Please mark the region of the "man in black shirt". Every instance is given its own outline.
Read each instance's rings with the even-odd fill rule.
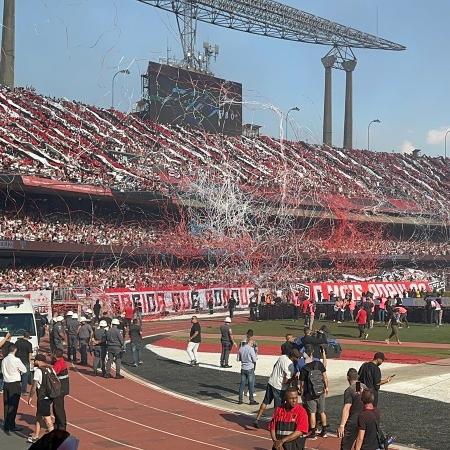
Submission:
[[[374,356],[373,360],[369,362],[363,363],[358,372],[360,382],[366,385],[369,389],[373,390],[374,398],[373,405],[377,407],[378,401],[378,393],[380,386],[387,383],[391,381],[392,376],[388,377],[384,379],[381,378],[381,371],[379,367],[385,360],[385,355],[381,352],[376,352]]]
[[[365,385],[358,381],[358,373],[356,369],[352,368],[347,371],[347,378],[349,386],[344,393],[344,405],[342,411],[340,424],[337,431],[338,437],[342,438],[340,450],[352,450],[355,441],[358,433],[358,417],[363,409],[363,404],[361,400],[362,391],[367,388]]]
[[[327,418],[325,410],[325,398],[328,394],[328,380],[324,364],[319,360],[313,359],[313,347],[310,345],[305,345],[305,359],[306,363],[301,370],[299,378],[300,384],[300,390],[302,394],[302,401],[309,414],[309,421],[311,430],[310,434],[310,438],[316,438],[317,416],[319,412],[322,425],[322,429],[320,435],[322,437],[327,437]],[[319,382],[314,387],[313,377],[320,376],[322,391],[319,395],[313,391],[318,388]]]
[[[140,357],[140,353],[142,346],[142,330],[138,319],[133,319],[132,323],[129,328],[129,334],[132,352],[133,356],[134,368],[143,363]]]
[[[286,334],[286,342],[281,345],[281,354],[289,356],[294,347],[293,343],[294,341],[294,336],[291,334]]]
[[[187,351],[191,366],[195,366],[199,365],[197,352],[201,341],[201,327],[196,316],[191,317],[191,324],[192,324],[188,341]]]
[[[26,394],[30,370],[30,360],[33,350],[32,345],[30,341],[30,336],[29,332],[24,332],[23,337],[17,339],[15,344],[17,348],[16,356],[20,359],[26,368],[27,372],[21,374],[21,392]]]
[[[364,390],[361,395],[361,399],[363,404],[363,410],[358,417],[358,432],[354,450],[374,450],[379,448],[379,444],[377,434],[377,428],[379,428],[380,420],[380,413],[373,403],[374,397],[373,391],[369,390]]]

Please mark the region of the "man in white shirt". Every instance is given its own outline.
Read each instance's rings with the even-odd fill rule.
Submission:
[[[270,376],[266,390],[265,396],[261,404],[254,423],[255,428],[259,428],[259,424],[258,422],[268,405],[270,405],[273,400],[275,408],[281,406],[284,398],[284,394],[290,381],[293,377],[295,371],[294,364],[300,357],[300,352],[296,349],[292,349],[289,355],[283,355],[279,357],[273,368],[271,376]]]
[[[15,356],[17,348],[13,343],[9,347],[9,352],[2,362],[2,371],[4,382],[3,392],[4,412],[4,423],[3,428],[5,433],[9,435],[10,431],[20,431],[20,428],[16,427],[15,421],[21,394],[21,374],[28,371],[20,359]]]

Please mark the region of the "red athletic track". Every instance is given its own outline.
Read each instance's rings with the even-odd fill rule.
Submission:
[[[251,450],[263,450],[271,448],[271,441],[267,430],[256,430],[251,427],[251,417],[237,415],[197,404],[191,401],[176,398],[127,379],[120,380],[92,377],[90,368],[72,368],[70,373],[71,387],[71,395],[66,398],[66,408],[69,425],[68,430],[80,439],[80,450],[111,449],[192,450],[196,449]],[[144,325],[144,331],[146,335],[185,329],[189,326],[189,321],[184,322],[154,322]],[[18,424],[31,428],[35,410],[22,401],[19,407]],[[331,437],[310,442],[309,449],[334,450],[338,449],[338,440]]]

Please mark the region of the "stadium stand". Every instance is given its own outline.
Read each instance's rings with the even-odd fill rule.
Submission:
[[[387,211],[410,214],[425,213],[447,219],[449,210],[450,168],[443,158],[419,157],[403,154],[376,153],[360,150],[347,150],[316,146],[300,142],[281,142],[268,137],[254,139],[213,135],[196,130],[141,121],[138,117],[65,100],[59,100],[43,97],[28,89],[9,90],[2,87],[0,95],[0,170],[4,173],[36,176],[75,183],[84,183],[122,190],[143,190],[167,193],[183,189],[201,168],[208,169],[213,180],[231,175],[241,184],[251,188],[252,192],[268,199],[279,196],[280,190],[286,190],[286,198],[295,203],[301,194],[303,204],[319,204],[358,210]]]

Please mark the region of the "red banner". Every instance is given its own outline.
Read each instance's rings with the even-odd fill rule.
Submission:
[[[174,313],[194,311],[195,309],[207,310],[209,301],[212,300],[214,309],[222,309],[227,307],[229,299],[234,297],[237,303],[236,309],[244,309],[248,307],[250,298],[254,293],[254,287],[250,286],[227,286],[219,285],[207,287],[167,286],[163,288],[154,288],[154,287],[135,289],[125,289],[121,288],[113,289],[106,289],[102,296],[103,302],[107,304],[113,309],[117,311],[122,311],[127,304],[140,305],[144,315],[151,315],[165,313]]]
[[[111,189],[98,186],[91,185],[85,184],[78,184],[66,182],[50,179],[32,176],[22,176],[22,181],[25,186],[29,186],[38,187],[46,189],[63,191],[83,193],[93,195],[108,196],[112,196],[112,192]]]
[[[331,291],[337,296],[344,298],[347,292],[351,292],[354,299],[360,300],[363,292],[369,292],[373,293],[374,297],[385,297],[397,295],[403,296],[403,292],[414,289],[417,291],[423,290],[430,291],[430,284],[428,280],[415,280],[417,281],[379,282],[375,281],[333,282],[307,283],[295,285],[295,290],[304,291],[306,296],[316,301],[318,300],[317,292],[322,292],[322,299],[328,299]]]

